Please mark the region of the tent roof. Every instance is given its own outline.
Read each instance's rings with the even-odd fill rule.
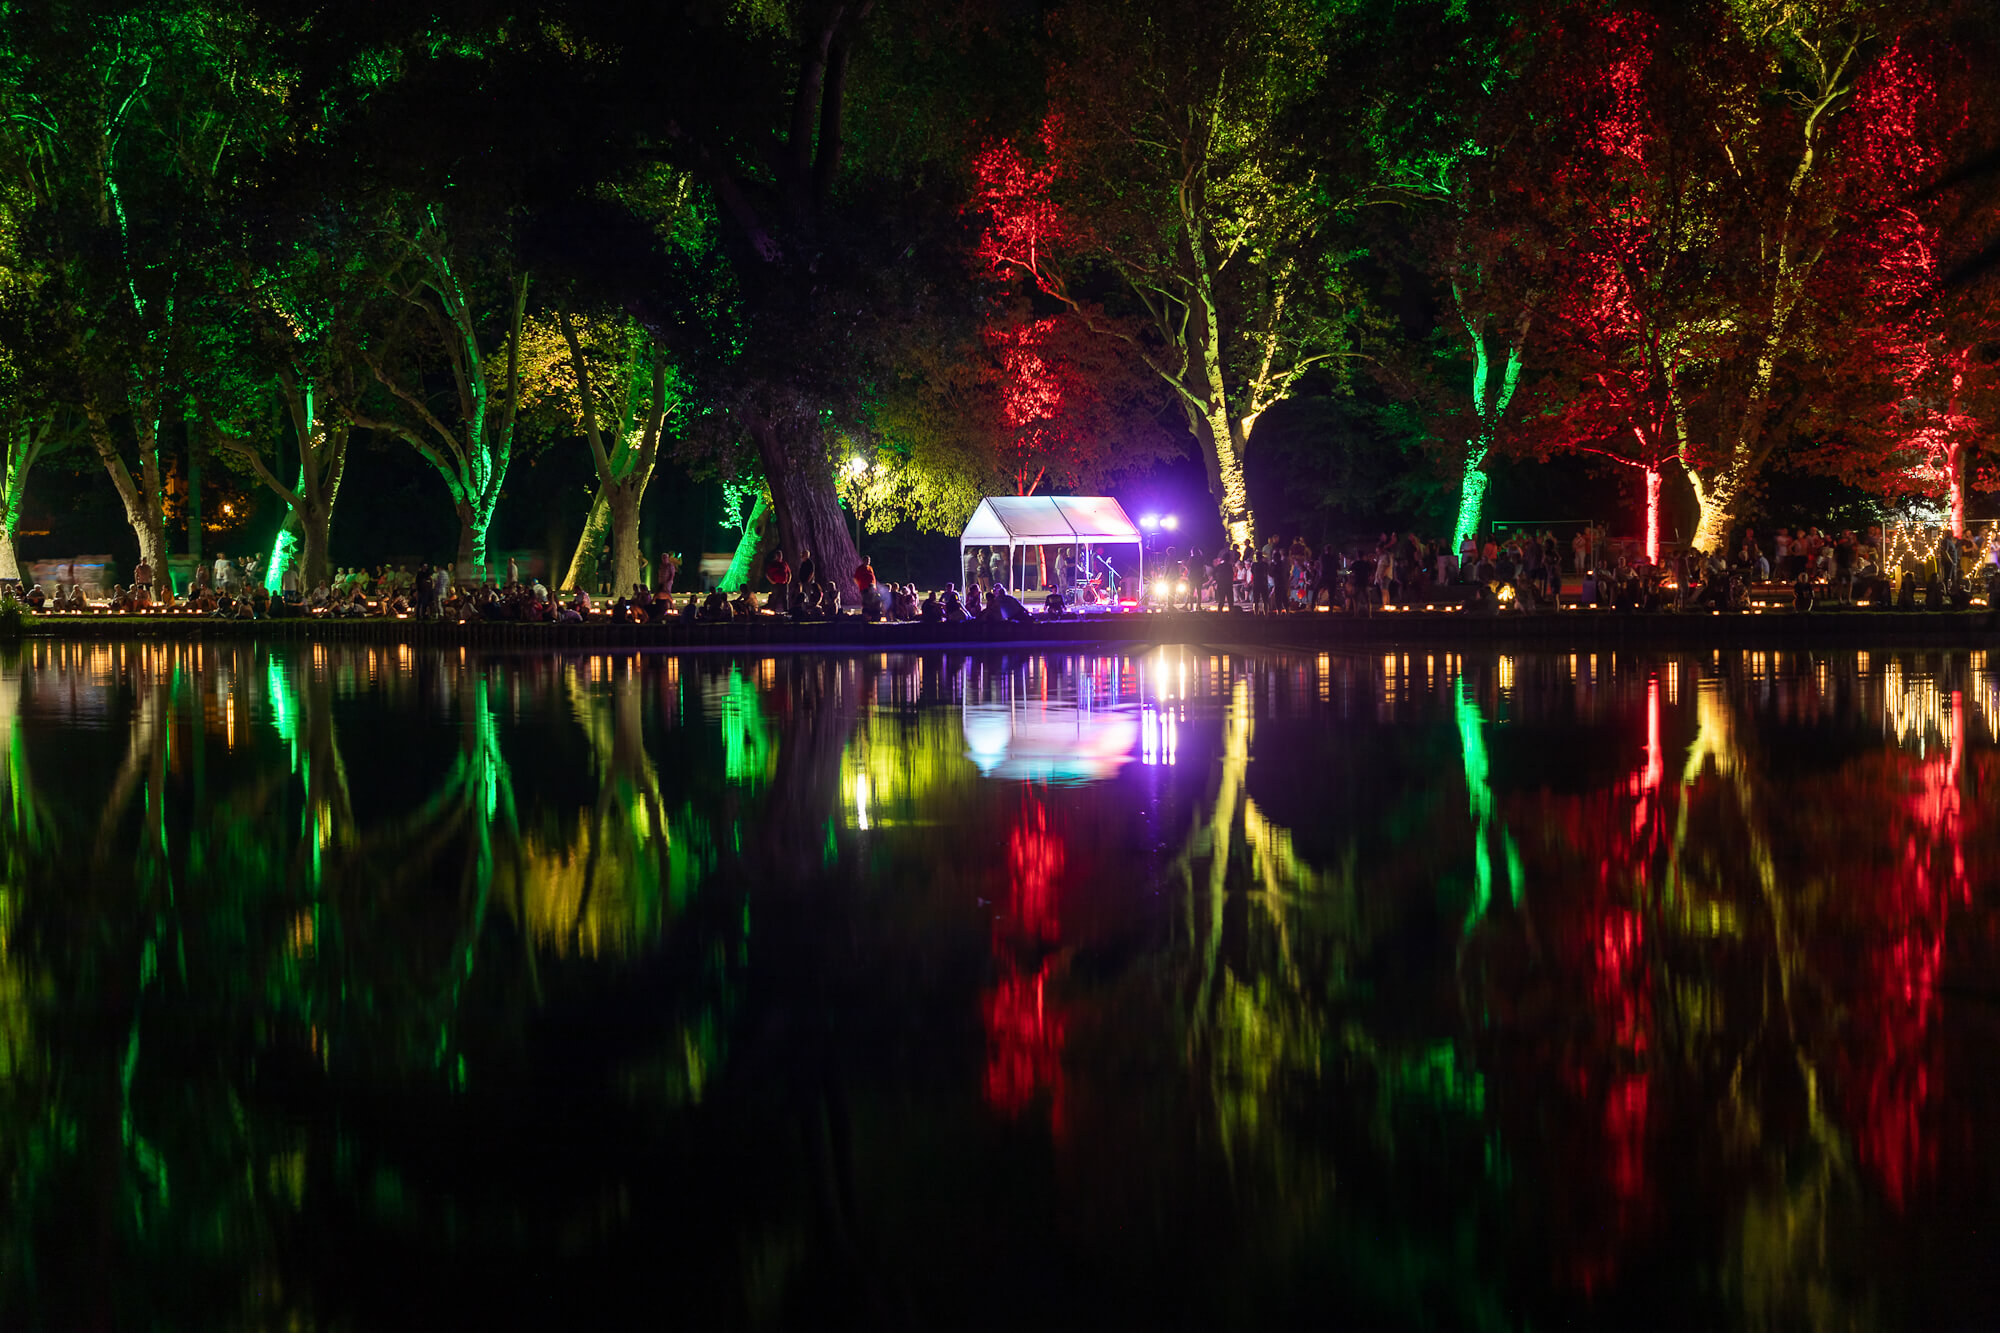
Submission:
[[[960,538],[963,544],[1003,545],[1011,543],[1140,542],[1141,534],[1115,499],[1107,497],[1040,496],[998,496],[983,498]]]

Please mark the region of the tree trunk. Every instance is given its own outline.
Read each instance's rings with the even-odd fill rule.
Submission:
[[[643,567],[638,538],[639,506],[636,499],[624,484],[612,487],[608,500],[610,514],[612,553],[612,577],[610,586],[613,596],[627,594],[640,581]]]
[[[456,554],[455,578],[468,564],[483,564],[485,551],[485,525],[477,523],[474,505],[460,502],[454,506],[460,525],[460,531]]]
[[[604,545],[611,528],[611,511],[606,501],[604,485],[600,483],[585,521],[568,569],[560,588],[564,592],[574,592],[580,588],[594,593],[598,574],[598,552]]]
[[[1200,426],[1194,433],[1203,450],[1212,495],[1222,521],[1226,543],[1248,545],[1254,538],[1254,523],[1238,444],[1226,406],[1218,406],[1199,419]]]
[[[302,587],[315,588],[330,578],[329,555],[331,505],[306,507],[297,513],[301,538],[303,566]]]
[[[813,554],[821,580],[830,580],[839,591],[843,604],[858,605],[859,592],[851,576],[860,559],[848,529],[846,515],[840,506],[832,478],[823,461],[794,465],[776,428],[766,421],[755,421],[750,428],[757,443],[779,523],[781,541],[788,558],[795,568],[805,550]]]
[[[761,489],[755,499],[752,512],[746,520],[730,565],[718,586],[721,591],[732,593],[749,586],[753,578],[752,567],[755,553],[762,539],[769,503]]]
[[[1696,474],[1691,472],[1698,506],[1698,518],[1693,545],[1704,553],[1726,550],[1729,535],[1742,494],[1746,468],[1740,463],[1731,466],[1728,470],[1705,482]]]
[[[1469,442],[1461,482],[1461,488],[1453,535],[1454,553],[1469,537],[1476,537],[1482,520],[1488,481],[1483,465],[1489,449],[1485,440]]]
[[[146,466],[146,440],[141,440],[142,467],[140,477],[135,478],[111,438],[107,417],[95,402],[86,404],[86,416],[93,445],[116,489],[137,542],[139,558],[155,571],[157,588],[170,587],[170,581],[164,577],[168,556],[157,485],[157,455],[152,455],[151,466]]]
[[[9,454],[6,492],[0,499],[0,580],[20,580],[20,575],[15,540],[25,487],[26,466],[20,462],[18,455]],[[25,449],[28,443],[24,438],[16,448]]]
[[[1961,539],[1965,533],[1965,492],[1964,471],[1965,447],[1955,440],[1948,444],[1946,459],[1946,468],[1948,484],[1949,521],[1952,534]]]
[[[1644,472],[1646,502],[1645,551],[1648,562],[1657,566],[1659,559],[1660,509],[1661,500],[1662,474],[1658,466],[1648,466]]]

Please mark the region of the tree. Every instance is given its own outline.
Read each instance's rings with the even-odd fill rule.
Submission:
[[[621,596],[638,582],[644,566],[638,543],[639,508],[658,459],[664,421],[669,410],[678,407],[663,351],[640,331],[622,323],[613,328],[625,346],[612,374],[601,377],[606,383],[593,385],[589,358],[567,311],[557,315],[567,348],[584,437],[590,449],[598,480],[598,492],[591,515],[601,511],[608,517],[612,554],[610,587]],[[603,529],[587,522],[565,587],[576,587],[575,567],[587,551],[593,559]],[[600,425],[600,399],[608,391],[604,415],[617,426],[608,445]]]
[[[1831,321],[1810,294],[1821,263],[1845,234],[1867,223],[1850,208],[1841,185],[1857,86],[1884,58],[1883,30],[1893,17],[1864,6],[1718,5],[1656,11],[1650,25],[1632,25],[1625,40],[1656,43],[1644,65],[1643,94],[1633,99],[1634,131],[1655,146],[1625,170],[1646,268],[1663,278],[1631,291],[1649,302],[1643,322],[1684,358],[1665,386],[1678,456],[1691,484],[1699,511],[1693,544],[1706,551],[1722,546],[1761,469],[1812,403]]]
[[[1324,136],[1357,139],[1369,145],[1384,209],[1368,227],[1389,257],[1412,264],[1428,278],[1436,328],[1434,365],[1392,355],[1379,370],[1401,396],[1437,406],[1437,452],[1455,492],[1454,544],[1475,536],[1483,523],[1489,459],[1525,446],[1520,397],[1553,287],[1549,263],[1566,239],[1551,222],[1565,170],[1551,115],[1552,89],[1574,78],[1551,31],[1558,6],[1420,5],[1384,7],[1366,17],[1348,48],[1352,60],[1366,46],[1395,53],[1377,91],[1352,111],[1331,114]]]
[[[1659,561],[1663,470],[1678,456],[1670,389],[1701,345],[1689,331],[1661,320],[1664,284],[1682,277],[1675,265],[1662,265],[1650,247],[1653,236],[1688,225],[1686,210],[1645,212],[1629,187],[1632,174],[1644,172],[1649,155],[1663,150],[1645,132],[1639,109],[1654,45],[1651,25],[1641,14],[1564,13],[1550,39],[1558,65],[1578,72],[1569,78],[1538,80],[1537,106],[1559,159],[1547,201],[1555,231],[1570,243],[1545,248],[1543,315],[1534,351],[1548,363],[1552,407],[1530,422],[1525,434],[1539,453],[1572,450],[1639,472],[1643,484],[1645,548],[1649,560]]]
[[[1228,540],[1248,542],[1254,525],[1241,465],[1248,434],[1263,411],[1290,395],[1308,368],[1350,354],[1352,302],[1330,228],[1346,205],[1324,174],[1299,167],[1289,119],[1319,73],[1318,44],[1325,19],[1308,5],[1176,1],[1139,10],[1108,2],[1066,6],[1055,21],[1059,49],[1048,80],[1049,109],[1034,158],[1004,140],[991,143],[977,156],[978,202],[989,218],[979,252],[996,275],[1019,274],[1091,332],[1115,340],[1171,391],[1200,450]]]
[[[523,388],[522,338],[530,277],[497,259],[485,264],[463,262],[437,206],[418,204],[414,226],[399,238],[405,262],[385,268],[381,280],[383,296],[402,306],[400,324],[358,352],[374,379],[394,402],[387,412],[360,406],[345,409],[352,423],[404,440],[434,467],[448,488],[460,527],[456,559],[461,566],[486,564],[487,535],[515,447],[515,432]],[[441,407],[429,389],[425,371],[439,362],[447,369],[449,390]]]
[[[228,115],[199,101],[206,15],[170,4],[125,12],[54,6],[12,11],[0,18],[0,44],[9,54],[0,81],[9,188],[23,202],[25,261],[55,285],[56,333],[77,370],[82,410],[89,439],[119,494],[143,561],[165,570],[160,423],[167,408],[169,367],[179,324],[175,310],[188,250],[176,222],[189,187],[172,150],[185,141],[203,155],[221,151],[228,137]]]

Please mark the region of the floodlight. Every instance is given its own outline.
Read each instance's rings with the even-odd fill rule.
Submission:
[[[1142,528],[1148,531],[1156,529],[1160,523],[1158,515],[1148,514],[1141,517],[1139,521]]]
[[[1170,514],[1160,519],[1160,525],[1164,528],[1171,531],[1177,529],[1178,523],[1177,516]]]

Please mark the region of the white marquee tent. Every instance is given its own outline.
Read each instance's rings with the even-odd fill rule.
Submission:
[[[983,498],[961,535],[961,571],[965,570],[968,547],[1005,547],[1008,554],[1007,586],[1018,589],[1021,581],[1015,577],[1016,552],[1040,546],[1076,546],[1080,568],[1087,567],[1084,554],[1109,546],[1130,545],[1138,550],[1139,560],[1133,567],[1135,574],[1143,562],[1143,539],[1139,530],[1115,499],[1108,497],[1049,496],[998,496]]]

